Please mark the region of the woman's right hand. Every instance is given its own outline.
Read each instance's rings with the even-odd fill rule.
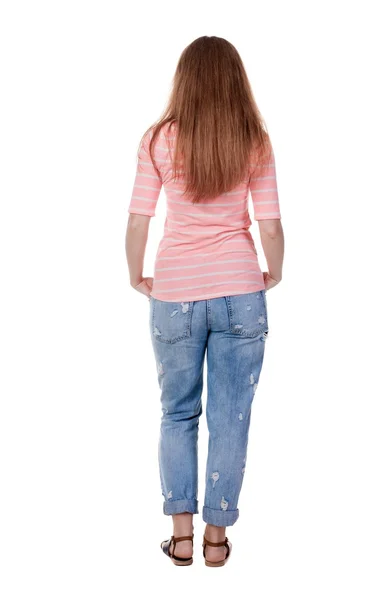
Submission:
[[[277,280],[271,276],[268,272],[263,272],[263,276],[265,285],[265,289],[267,290],[276,286],[280,281],[280,280],[281,279]]]

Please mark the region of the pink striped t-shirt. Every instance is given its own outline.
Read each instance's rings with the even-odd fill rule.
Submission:
[[[161,180],[154,168],[149,153],[149,143],[154,129],[148,133],[138,153],[136,174],[128,212],[153,217],[162,187],[164,186],[167,203],[167,210],[163,236],[159,243],[154,264],[154,280],[151,295],[158,300],[182,302],[234,295],[262,290],[265,286],[253,238],[249,230],[252,222],[248,212],[248,197],[250,192],[252,200],[255,220],[281,218],[278,195],[274,154],[272,148],[271,161],[258,177],[254,172],[250,183],[244,180],[234,189],[217,197],[194,204],[186,197],[182,197],[183,181],[172,180],[171,159],[168,151],[167,138],[173,143],[176,131],[174,123],[169,133],[163,126],[154,148],[155,162],[161,173]]]

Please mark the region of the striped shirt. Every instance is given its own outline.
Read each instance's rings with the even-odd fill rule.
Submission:
[[[207,299],[257,291],[265,289],[264,281],[252,235],[249,231],[252,222],[248,210],[248,197],[250,191],[255,220],[281,218],[278,196],[274,152],[271,148],[271,160],[259,177],[253,172],[250,183],[244,180],[234,189],[217,197],[194,204],[186,197],[182,197],[183,181],[172,180],[171,160],[168,149],[167,137],[172,145],[175,138],[175,123],[169,132],[163,127],[154,146],[154,157],[161,176],[155,171],[149,153],[149,144],[153,129],[148,134],[142,144],[137,157],[137,168],[128,212],[154,217],[162,185],[166,194],[167,210],[163,236],[159,243],[154,264],[154,279],[151,296],[159,300],[180,302]]]

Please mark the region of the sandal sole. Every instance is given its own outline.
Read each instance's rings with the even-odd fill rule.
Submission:
[[[176,559],[171,558],[172,562],[177,566],[187,566],[192,564],[193,563],[193,559],[188,560],[190,561],[185,561],[181,562],[176,560]]]
[[[209,560],[205,559],[205,565],[209,567],[220,567],[225,565],[231,556],[232,548],[232,544],[229,540],[228,542],[229,548],[229,552],[227,557],[224,559],[220,561],[207,561]]]

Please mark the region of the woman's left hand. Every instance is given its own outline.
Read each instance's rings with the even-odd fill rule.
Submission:
[[[136,290],[150,298],[150,292],[152,291],[153,283],[153,277],[145,277],[136,285],[131,286]]]

